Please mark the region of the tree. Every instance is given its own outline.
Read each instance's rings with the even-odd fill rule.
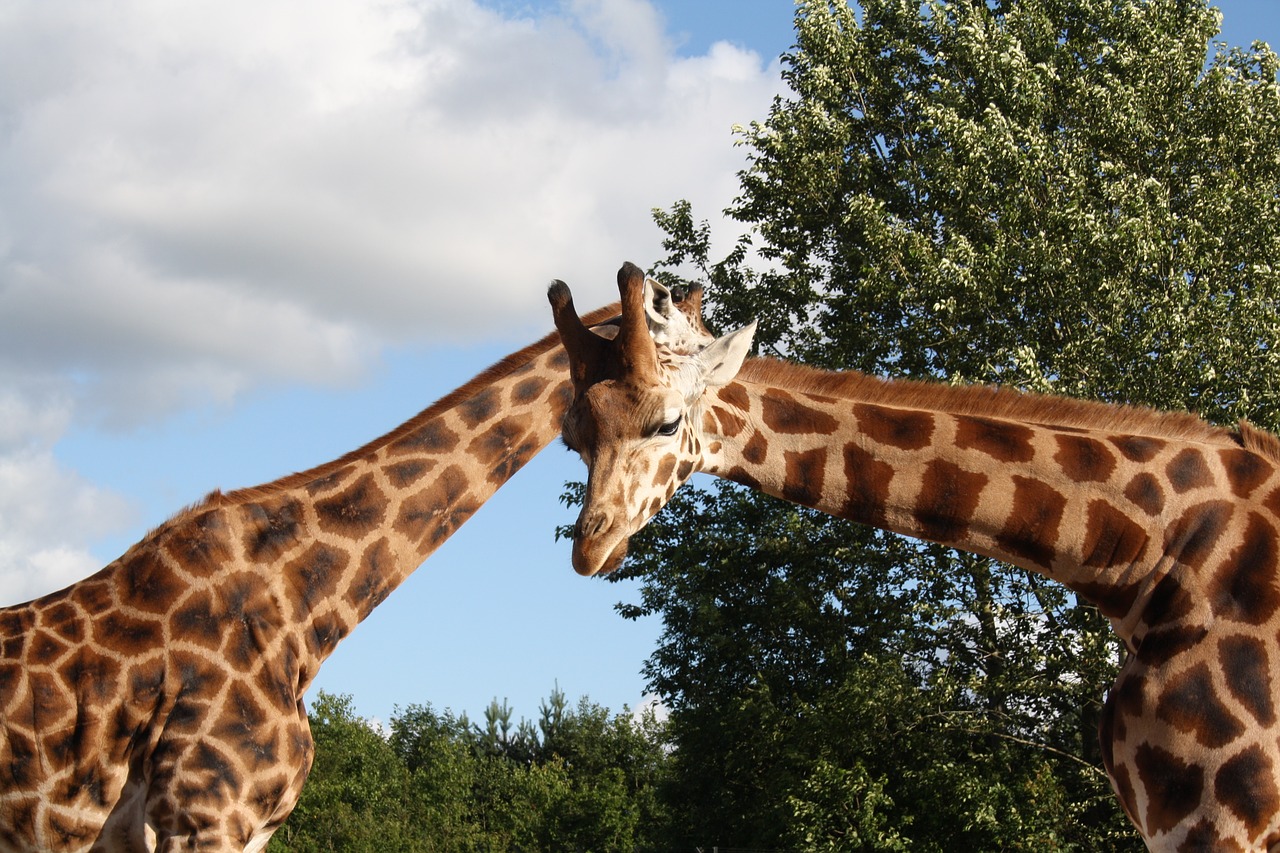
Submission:
[[[740,130],[751,157],[730,216],[751,227],[726,258],[712,262],[709,231],[683,202],[655,214],[669,255],[658,266],[669,280],[690,269],[707,282],[711,318],[727,327],[758,317],[758,346],[814,365],[960,382],[996,382],[1026,389],[1194,411],[1223,424],[1244,417],[1271,429],[1280,428],[1280,280],[1280,62],[1266,47],[1207,51],[1219,23],[1204,0],[864,0],[860,15],[842,3],[801,0],[796,13],[797,42],[783,72],[792,94],[775,102],[768,119]],[[661,614],[665,630],[647,675],[672,707],[674,840],[747,846],[846,843],[847,849],[1019,849],[1139,849],[1101,774],[1095,735],[1100,699],[1124,654],[1100,615],[1057,586],[1008,566],[848,525],[726,486],[680,495],[635,542],[622,577],[643,576],[642,603],[623,615]],[[858,800],[845,812],[834,805],[843,790]]]
[[[365,720],[356,716],[351,696],[336,696],[320,691],[312,705],[309,716],[317,751],[312,771],[292,816],[270,841],[271,849],[294,851],[373,851],[414,849],[422,838],[414,812],[408,774],[383,736]]]
[[[272,840],[273,850],[396,850],[400,851],[583,850],[640,849],[654,845],[654,830],[666,821],[656,793],[666,760],[662,730],[650,717],[635,722],[627,711],[615,715],[583,698],[573,709],[557,687],[543,707],[538,727],[524,720],[512,725],[513,709],[495,699],[486,710],[483,727],[453,713],[415,704],[394,713],[387,733],[355,715],[351,697],[318,693],[310,714],[317,750],[316,762],[295,812]]]

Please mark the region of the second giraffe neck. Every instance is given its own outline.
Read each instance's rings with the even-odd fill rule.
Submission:
[[[189,592],[177,592],[179,610],[186,598],[197,604],[193,619],[241,618],[228,610],[230,587],[245,587],[229,604],[241,611],[251,599],[254,621],[275,626],[270,635],[294,636],[302,688],[335,646],[518,470],[557,435],[570,394],[567,359],[554,334],[500,362],[388,434],[333,462],[257,487],[213,495],[160,527],[117,562],[128,573],[143,556],[159,553]]]
[[[995,391],[878,380],[858,374],[828,374],[770,362],[749,362],[737,381],[721,389],[706,408],[703,432],[709,448],[707,471],[840,517],[1011,562],[1064,583],[1109,615],[1124,638],[1136,627],[1137,615],[1163,574],[1205,547],[1205,528],[1219,515],[1217,538],[1236,512],[1211,510],[1247,498],[1280,505],[1275,456],[1242,447],[1241,437],[1190,417]],[[1250,435],[1266,449],[1274,442]]]

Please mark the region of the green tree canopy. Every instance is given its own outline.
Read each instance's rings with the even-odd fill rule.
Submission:
[[[1219,20],[1204,0],[866,0],[855,10],[841,2],[802,0],[797,5],[797,44],[784,61],[789,94],[776,101],[767,120],[740,129],[750,160],[730,216],[750,228],[724,259],[713,260],[708,228],[683,201],[655,216],[667,234],[662,274],[705,279],[711,319],[726,328],[758,317],[761,349],[820,366],[947,381],[978,382],[1195,412],[1222,424],[1242,418],[1279,428],[1280,100],[1276,56],[1262,44],[1246,51],[1213,44]],[[674,843],[857,849],[1140,849],[1101,772],[1095,730],[1101,699],[1124,654],[1100,615],[1051,582],[1001,564],[850,525],[729,486],[681,493],[636,541],[622,576],[643,576],[642,601],[624,615],[660,614],[665,629],[647,674],[672,707]]]
[[[667,764],[662,727],[648,716],[636,721],[627,710],[615,715],[583,698],[571,708],[558,688],[544,704],[537,726],[524,720],[513,725],[510,705],[496,700],[486,709],[484,725],[417,703],[395,712],[387,731],[356,715],[351,697],[319,693],[309,713],[316,744],[316,760],[297,807],[271,841],[271,851],[475,851],[504,850],[593,851],[650,848],[666,820],[657,793]]]

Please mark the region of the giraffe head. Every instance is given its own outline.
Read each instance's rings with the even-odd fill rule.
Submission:
[[[628,540],[670,499],[678,487],[704,464],[704,445],[700,430],[702,401],[706,391],[728,384],[738,372],[748,352],[755,327],[754,323],[715,340],[696,322],[696,337],[683,330],[680,318],[664,326],[653,314],[661,314],[662,299],[636,266],[628,263],[619,271],[618,282],[622,300],[622,315],[615,338],[607,340],[586,330],[574,309],[569,291],[562,282],[555,282],[549,292],[555,323],[570,358],[574,397],[564,419],[562,433],[566,445],[579,453],[588,467],[588,480],[581,513],[574,529],[573,566],[582,575],[616,570],[626,553]]]

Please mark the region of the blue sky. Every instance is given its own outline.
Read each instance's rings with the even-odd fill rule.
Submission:
[[[568,280],[582,309],[610,301],[619,262],[652,263],[661,247],[648,210],[688,197],[724,246],[736,233],[716,216],[736,193],[743,152],[732,145],[731,125],[763,118],[780,84],[775,57],[793,42],[788,0],[615,0],[309,4],[300,0],[200,0],[173,11],[149,3],[50,4],[27,0],[0,24],[0,604],[30,598],[91,573],[172,513],[210,491],[256,484],[332,458],[382,433],[501,357],[551,329],[544,291],[553,276]],[[320,689],[353,694],[361,714],[386,719],[396,705],[427,702],[478,716],[491,698],[508,698],[518,716],[533,717],[554,686],[618,710],[643,699],[642,667],[661,626],[618,618],[613,605],[636,596],[635,586],[577,577],[551,531],[572,517],[556,500],[565,481],[583,474],[577,459],[556,446],[541,454],[341,645],[316,679]],[[1280,39],[1270,0],[1222,0],[1225,40]]]

